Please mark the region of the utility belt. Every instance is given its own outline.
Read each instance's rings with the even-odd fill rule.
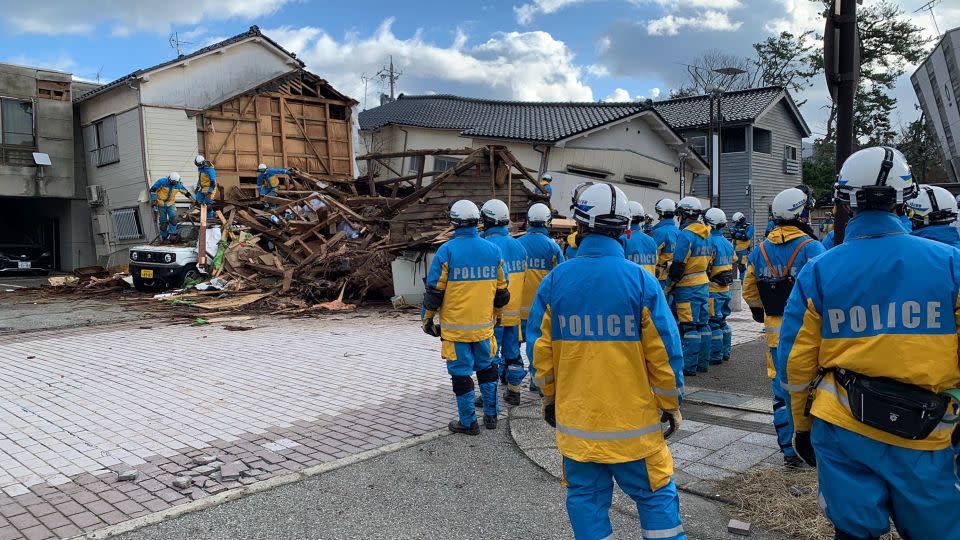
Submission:
[[[833,373],[836,383],[846,390],[850,409],[855,419],[868,426],[908,440],[925,440],[940,423],[956,424],[960,417],[944,420],[952,399],[960,403],[960,389],[951,389],[939,394],[913,385],[887,378],[866,376],[843,368],[829,369],[820,369],[817,378],[810,384],[804,415],[808,417],[814,400],[815,390],[827,372]]]
[[[734,279],[732,270],[726,270],[716,274],[710,278],[710,281],[719,286],[723,287],[731,285]]]
[[[782,316],[796,280],[790,273],[793,264],[800,251],[804,246],[813,240],[806,239],[797,245],[785,267],[782,274],[778,272],[770,260],[765,249],[766,242],[760,243],[760,252],[772,276],[768,278],[757,278],[757,284],[758,290],[765,315],[770,316]]]

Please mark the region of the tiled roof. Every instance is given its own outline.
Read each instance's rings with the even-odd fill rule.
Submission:
[[[709,117],[709,96],[698,96],[650,103],[634,102],[611,103],[607,102],[531,102],[486,100],[447,95],[431,95],[411,96],[401,95],[397,100],[359,113],[360,130],[377,129],[391,124],[440,129],[457,129],[470,136],[531,141],[554,142],[652,108],[673,130],[707,125]],[[726,122],[751,121],[761,114],[775,99],[785,93],[781,87],[766,87],[725,93],[722,98],[722,111]],[[800,124],[807,127],[796,111]]]
[[[222,41],[197,50],[189,54],[180,56],[176,58],[151,67],[135,71],[85,94],[75,97],[74,102],[83,101],[117,86],[142,74],[207,53],[232,44],[237,43],[252,37],[260,37],[299,63],[300,67],[304,66],[303,62],[296,58],[296,56],[262,33],[258,26],[251,26],[248,31],[234,36]]]

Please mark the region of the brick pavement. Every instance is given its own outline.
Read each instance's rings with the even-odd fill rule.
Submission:
[[[326,320],[279,320],[263,318],[241,323],[248,331],[228,331],[219,326],[198,327],[163,325],[151,328],[135,324],[13,336],[0,345],[0,540],[66,538],[243,485],[334,460],[439,429],[455,416],[455,405],[437,340],[421,333],[412,315],[360,313]],[[135,482],[118,482],[118,472],[131,469],[139,471]],[[190,476],[192,485],[182,490],[172,487],[175,477]],[[217,458],[212,467],[193,462],[204,455]]]

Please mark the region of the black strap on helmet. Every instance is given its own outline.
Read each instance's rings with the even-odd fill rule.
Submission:
[[[607,184],[610,189],[611,195],[611,204],[609,213],[611,216],[616,214],[616,204],[617,200],[615,187],[611,184]]]
[[[888,179],[889,173],[893,167],[893,159],[894,155],[893,150],[889,147],[883,146],[884,154],[884,158],[881,164],[876,183],[877,186],[885,186]]]
[[[935,196],[933,189],[928,186],[924,186],[923,188],[927,193],[931,203],[931,213],[940,211],[940,209]]]

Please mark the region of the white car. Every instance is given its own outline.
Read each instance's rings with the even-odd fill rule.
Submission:
[[[197,268],[198,254],[196,247],[191,245],[178,246],[174,245],[141,245],[130,249],[128,267],[136,289],[142,291],[151,291],[181,288],[185,282],[198,279],[203,277]]]

